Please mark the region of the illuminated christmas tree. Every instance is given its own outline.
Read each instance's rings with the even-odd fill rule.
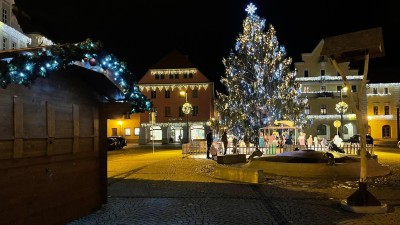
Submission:
[[[264,32],[265,26],[265,20],[255,14],[256,7],[251,3],[245,8],[248,14],[243,23],[243,33],[239,34],[234,49],[230,53],[228,57],[223,59],[225,70],[225,74],[220,81],[226,88],[226,94],[222,93],[216,93],[219,99],[216,104],[221,117],[221,125],[227,127],[236,137],[243,137],[244,133],[248,133],[253,141],[258,139],[258,129],[265,126],[272,125],[275,120],[290,120],[299,125],[305,122],[304,108],[307,100],[301,98],[300,85],[295,79],[295,72],[290,69],[292,59],[286,56],[285,48],[279,44],[276,36],[276,32],[273,26],[269,25],[268,31]]]

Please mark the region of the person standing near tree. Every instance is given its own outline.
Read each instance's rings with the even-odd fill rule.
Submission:
[[[249,138],[247,132],[244,136],[243,140],[245,144],[246,148],[250,147],[249,146],[250,140],[249,142]]]
[[[225,130],[221,138],[222,143],[223,141],[224,151],[224,155],[226,155],[228,142],[227,132]]]
[[[206,137],[207,145],[207,159],[210,159],[210,150],[213,140],[212,130],[211,130],[207,133]]]

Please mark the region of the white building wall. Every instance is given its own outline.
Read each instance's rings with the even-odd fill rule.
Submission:
[[[24,34],[18,22],[16,17],[12,11],[13,5],[15,4],[14,0],[0,0],[0,39],[0,51],[5,50],[22,48],[26,48],[31,42],[31,38]],[[6,12],[6,16],[3,16],[3,12]]]

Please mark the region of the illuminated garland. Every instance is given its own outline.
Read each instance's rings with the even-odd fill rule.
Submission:
[[[345,113],[348,109],[348,104],[346,102],[342,101],[340,102],[338,102],[335,107],[335,110],[339,113]]]
[[[100,42],[92,42],[89,38],[80,43],[56,45],[47,46],[40,49],[33,49],[28,52],[23,52],[16,54],[11,58],[0,60],[0,86],[5,88],[11,83],[29,86],[39,77],[46,78],[49,73],[78,63],[75,62],[88,62],[93,67],[101,67],[102,70],[112,74],[113,80],[121,89],[125,96],[124,101],[132,101],[134,107],[132,111],[133,113],[151,110],[152,104],[139,90],[130,71],[127,70],[126,63],[120,61],[114,56],[105,52]]]

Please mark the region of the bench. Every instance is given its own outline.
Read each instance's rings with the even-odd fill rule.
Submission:
[[[246,154],[233,154],[231,155],[218,155],[217,158],[217,163],[222,164],[227,164],[242,163],[246,163]]]
[[[242,182],[251,183],[256,183],[254,184],[263,183],[265,180],[265,176],[263,172],[263,170],[250,168],[233,167],[229,166],[219,166],[217,165],[214,170],[214,176],[217,178],[227,180]]]

